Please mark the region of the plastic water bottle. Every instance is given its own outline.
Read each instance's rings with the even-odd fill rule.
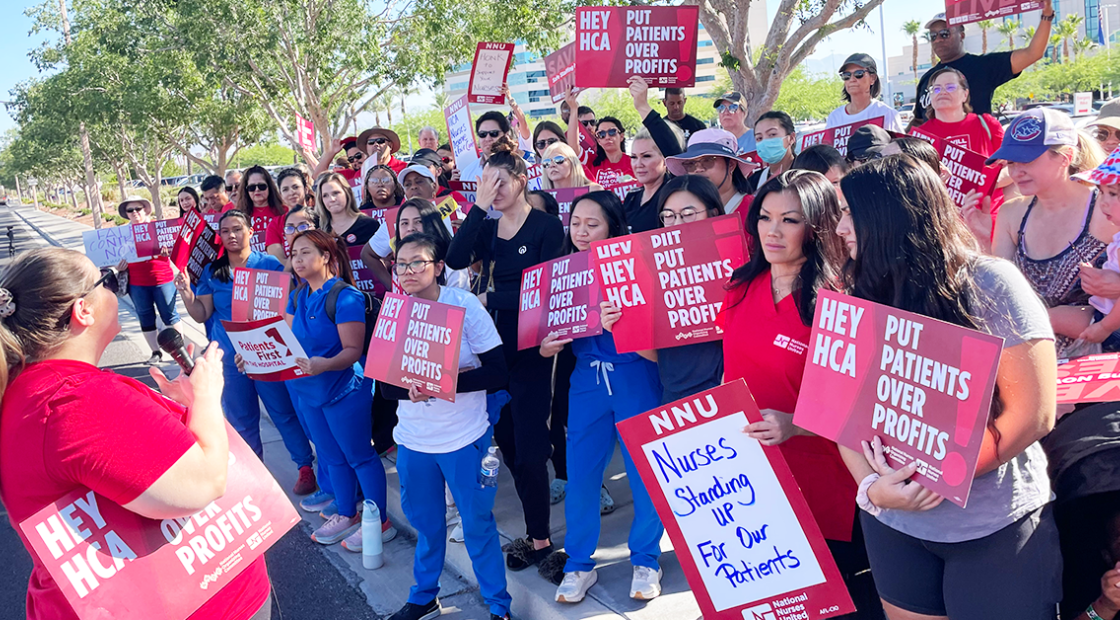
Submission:
[[[364,500],[363,504],[364,508],[362,518],[361,529],[363,565],[365,569],[377,569],[383,566],[382,524],[379,509],[375,502],[371,500]]]
[[[500,466],[500,462],[496,454],[498,447],[491,446],[486,456],[482,459],[481,466],[481,481],[483,487],[496,487],[497,485]]]

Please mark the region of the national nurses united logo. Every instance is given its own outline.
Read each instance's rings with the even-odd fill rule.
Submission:
[[[1010,127],[1009,133],[1014,140],[1022,142],[1028,142],[1037,138],[1043,131],[1043,125],[1041,120],[1032,116],[1024,116],[1015,120]]]
[[[778,334],[773,342],[774,346],[787,350],[794,354],[801,355],[805,354],[808,348],[808,344],[804,343],[785,335]]]
[[[769,603],[765,603],[743,610],[742,614],[744,620],[778,620],[773,610],[773,609]]]

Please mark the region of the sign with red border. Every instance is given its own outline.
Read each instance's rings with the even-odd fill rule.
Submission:
[[[279,316],[248,322],[237,322],[222,320],[221,324],[227,333],[236,352],[240,354],[244,360],[245,374],[252,379],[271,382],[300,378],[306,376],[296,363],[296,359],[308,357],[283,316]]]
[[[506,103],[506,99],[501,90],[506,81],[512,62],[515,44],[507,43],[479,42],[475,52],[469,84],[467,98],[470,103],[501,105]]]

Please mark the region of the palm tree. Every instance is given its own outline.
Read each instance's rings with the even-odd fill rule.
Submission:
[[[902,30],[912,37],[912,67],[914,74],[916,84],[918,80],[918,49],[919,45],[918,38],[918,34],[921,29],[921,24],[916,19],[903,23]]]
[[[1074,59],[1076,60],[1080,55],[1096,47],[1097,43],[1087,37],[1077,38],[1073,46]]]
[[[1069,43],[1071,38],[1075,39],[1082,23],[1084,22],[1084,18],[1076,14],[1072,14],[1060,21],[1055,29],[1055,33],[1061,38],[1063,47],[1063,59],[1068,60],[1070,52],[1069,49]]]
[[[1054,51],[1054,62],[1060,62],[1058,57],[1060,52],[1059,46],[1062,40],[1061,36],[1058,34],[1052,34],[1049,40],[1049,45]]]
[[[982,54],[987,54],[988,48],[988,31],[994,27],[994,22],[991,20],[984,20],[976,23],[980,29],[982,34]]]
[[[1015,48],[1014,40],[1018,33],[1020,25],[1018,21],[1014,20],[1003,20],[996,28],[997,31],[1006,38],[1010,50]]]

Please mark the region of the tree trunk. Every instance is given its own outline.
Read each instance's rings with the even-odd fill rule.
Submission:
[[[987,30],[983,28],[982,33],[982,55],[987,54],[988,48],[988,39]]]
[[[71,182],[66,185],[71,199],[71,204],[76,213],[79,209],[77,201],[77,188],[79,184]]]
[[[87,204],[91,209],[94,216],[94,225],[98,230],[101,226],[103,208],[93,163],[89,137],[84,121],[79,127],[81,147],[87,187],[88,186],[92,189],[87,192]]]
[[[161,183],[159,171],[156,174],[155,184],[148,187],[154,210],[155,219],[163,219],[163,207],[160,195],[160,185]]]
[[[124,178],[128,171],[128,166],[118,162],[114,164],[114,166],[118,182],[118,188],[120,199],[122,202],[126,199],[127,193],[125,182],[125,178]]]
[[[912,61],[913,67],[912,67],[914,75],[915,81],[916,86],[918,82],[918,39],[916,34],[912,35],[913,51],[912,55],[913,57]]]

